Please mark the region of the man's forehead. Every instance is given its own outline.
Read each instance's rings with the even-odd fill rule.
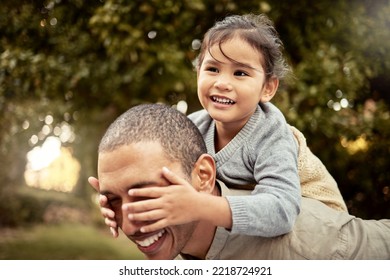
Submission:
[[[115,169],[123,165],[127,165],[132,163],[137,162],[137,165],[148,164],[152,161],[159,160],[164,160],[165,156],[163,149],[160,143],[155,141],[149,141],[145,142],[141,142],[131,143],[119,146],[112,150],[107,151],[99,152],[98,159],[98,168],[103,169]]]
[[[100,187],[101,192],[122,192],[126,189],[138,187],[157,186],[165,186],[170,184],[163,176],[162,171],[163,167],[167,167],[176,173],[180,176],[184,176],[182,170],[182,166],[179,162],[175,161],[164,153],[163,149],[158,142],[150,142],[143,145],[142,143],[127,145],[113,151],[107,152],[99,153],[98,170],[98,175],[101,186]]]
[[[142,145],[130,144],[121,146],[114,150],[99,153],[98,164],[98,173],[99,179],[104,183],[111,181],[115,182],[120,181],[121,183],[128,178],[142,177],[147,171],[150,178],[152,170],[149,170],[153,167],[155,168],[162,164],[163,156],[162,158],[158,149],[149,145]]]

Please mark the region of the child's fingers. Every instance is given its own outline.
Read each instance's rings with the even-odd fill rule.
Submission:
[[[104,220],[106,225],[109,227],[116,228],[117,226],[117,225],[116,221],[108,218],[105,218]]]
[[[105,224],[110,227],[110,231],[114,238],[117,238],[119,235],[118,227],[116,222],[115,219],[115,212],[108,207],[111,205],[109,205],[107,197],[103,195],[99,195],[99,204],[101,208],[101,213],[105,219]],[[97,191],[99,192],[99,180],[96,178],[91,176],[88,179],[89,184]]]
[[[173,185],[185,185],[189,183],[184,179],[180,177],[166,167],[163,167],[162,170],[163,176]]]
[[[110,227],[111,234],[112,234],[114,238],[116,238],[120,235],[119,234],[117,227]]]
[[[141,232],[145,233],[157,231],[161,230],[167,227],[169,225],[164,221],[166,220],[159,220],[154,223],[143,226],[140,229]]]
[[[109,218],[111,219],[115,219],[115,212],[109,208],[105,207],[101,207],[100,210],[101,213],[103,217]]]
[[[135,202],[127,203],[122,205],[122,209],[131,213],[137,213],[146,212],[157,209],[161,209],[161,204],[160,200],[156,199],[147,199],[149,200],[144,200]]]
[[[163,192],[164,192],[163,187],[146,187],[144,188],[134,188],[129,190],[128,193],[131,196],[143,197],[148,198],[157,198],[161,196],[162,196]]]
[[[139,222],[144,221],[156,221],[165,218],[166,216],[163,210],[159,209],[155,210],[149,211],[148,212],[136,213],[129,213],[128,215],[128,219],[131,221],[135,221]]]
[[[100,206],[108,205],[108,200],[106,196],[101,194],[99,194],[99,202]]]
[[[108,217],[106,218],[114,219],[115,217],[115,213],[110,207],[108,203],[107,197],[103,195],[100,195],[99,203],[100,205],[100,210],[103,217]]]

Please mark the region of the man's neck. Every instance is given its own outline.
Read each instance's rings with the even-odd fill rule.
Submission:
[[[191,258],[198,259],[205,259],[211,245],[213,241],[216,229],[214,225],[201,221],[196,228],[186,246],[183,250],[182,254],[191,256]]]
[[[190,256],[194,259],[205,259],[212,243],[214,239],[215,234],[217,227],[205,221],[199,221],[191,237],[186,246],[181,253],[184,255]],[[216,182],[212,195],[220,196],[221,194],[220,186]]]

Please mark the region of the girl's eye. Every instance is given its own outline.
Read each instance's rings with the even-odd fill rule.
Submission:
[[[248,74],[246,72],[242,71],[235,71],[234,74],[236,76],[248,76]]]
[[[206,71],[213,72],[217,73],[218,71],[219,70],[215,67],[208,67],[207,66]]]

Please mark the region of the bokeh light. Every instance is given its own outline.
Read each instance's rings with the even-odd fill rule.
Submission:
[[[24,177],[25,181],[28,186],[42,189],[59,191],[64,192],[69,192],[73,190],[78,180],[81,167],[77,159],[73,157],[72,149],[63,145],[71,143],[75,140],[75,134],[71,125],[66,120],[59,123],[55,123],[54,117],[49,114],[45,116],[39,116],[39,120],[43,122],[42,128],[38,133],[31,136],[29,140],[29,145],[33,148],[26,154],[27,162]],[[30,123],[26,120],[21,127],[28,129]],[[40,141],[44,141],[41,146],[37,145]]]

